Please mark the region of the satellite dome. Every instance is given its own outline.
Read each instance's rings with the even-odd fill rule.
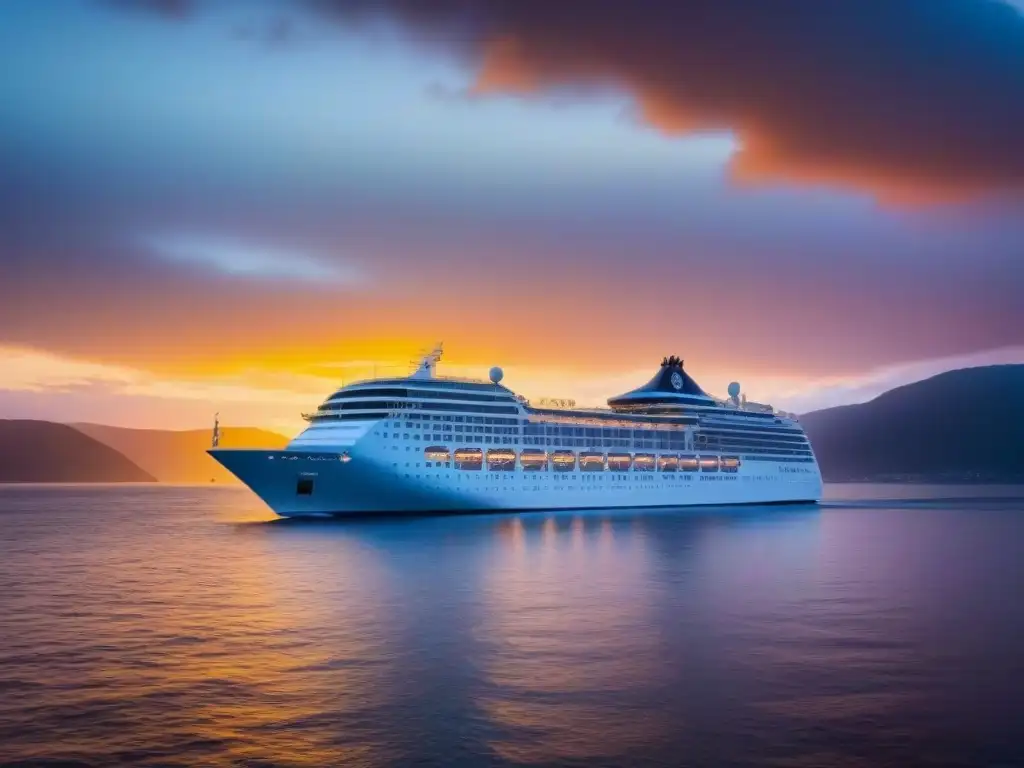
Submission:
[[[728,387],[728,393],[731,398],[735,398],[739,397],[741,389],[739,382],[731,382]]]
[[[489,374],[489,378],[492,383],[497,384],[502,380],[503,376],[503,371],[499,366],[495,366],[490,369]]]

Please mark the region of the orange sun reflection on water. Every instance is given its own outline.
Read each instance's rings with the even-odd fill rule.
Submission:
[[[487,648],[483,668],[490,687],[477,703],[504,735],[490,745],[504,759],[533,764],[563,760],[622,757],[672,726],[667,719],[648,713],[639,721],[633,712],[615,706],[616,694],[659,680],[660,639],[656,633],[630,630],[650,623],[655,595],[649,590],[651,564],[642,536],[630,535],[627,540],[617,541],[611,521],[581,514],[568,521],[548,517],[538,525],[515,517],[499,530],[509,541],[485,577],[486,613],[477,636]],[[625,547],[633,550],[625,557],[616,550]]]
[[[117,670],[118,685],[138,697],[188,698],[189,739],[226,747],[233,760],[260,760],[271,754],[287,759],[288,765],[389,764],[398,756],[378,727],[354,728],[342,735],[333,724],[370,722],[374,713],[394,705],[399,669],[389,637],[396,629],[392,577],[379,553],[350,536],[331,535],[325,548],[320,532],[260,520],[253,510],[234,505],[240,494],[225,490],[225,503],[220,512],[232,536],[246,537],[244,546],[230,546],[233,556],[226,557],[199,538],[179,542],[160,554],[162,579],[124,580],[121,595],[107,597],[128,604],[144,603],[154,607],[147,631],[155,647],[135,653],[140,659]],[[171,707],[167,719],[153,726],[161,732],[173,731],[175,718]],[[181,558],[190,562],[188,568],[168,569],[166,563]]]

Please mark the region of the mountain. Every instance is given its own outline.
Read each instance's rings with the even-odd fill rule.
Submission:
[[[82,423],[72,425],[82,433],[122,453],[161,482],[192,483],[208,483],[213,480],[219,483],[238,483],[237,479],[206,453],[211,444],[211,430],[174,431],[134,429]],[[221,430],[221,448],[282,448],[290,441],[286,438],[275,433],[254,428],[228,427]]]
[[[917,383],[896,388],[867,403],[821,410],[804,415],[800,419],[809,436],[826,481],[901,479],[910,480],[961,480],[1024,481],[1024,365],[1001,365],[951,371]]]
[[[114,449],[66,425],[44,421],[26,420],[0,420],[0,482],[153,482],[155,478]]]

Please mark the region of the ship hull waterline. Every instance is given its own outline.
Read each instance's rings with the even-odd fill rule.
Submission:
[[[796,474],[795,469],[771,460],[744,462],[737,472],[613,472],[498,471],[445,468],[407,472],[368,456],[342,461],[337,453],[297,450],[211,449],[208,453],[255,493],[274,513],[282,517],[333,517],[379,515],[622,509],[791,504],[798,505],[816,504],[822,497],[820,473]]]

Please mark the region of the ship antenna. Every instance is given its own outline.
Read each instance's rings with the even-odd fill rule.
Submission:
[[[212,448],[217,448],[219,445],[220,436],[219,423],[219,412],[215,414],[215,419],[212,438]]]
[[[434,377],[434,371],[443,354],[443,342],[439,342],[431,351],[423,356],[416,371],[413,375],[414,378],[427,378],[429,379]]]

